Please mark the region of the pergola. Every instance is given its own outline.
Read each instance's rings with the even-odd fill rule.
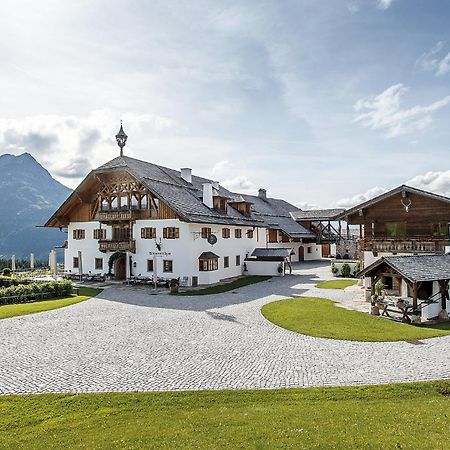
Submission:
[[[450,255],[419,255],[415,256],[391,256],[383,257],[371,264],[360,272],[358,276],[365,277],[370,277],[372,295],[375,294],[375,284],[386,277],[391,277],[398,280],[404,280],[411,290],[414,310],[417,310],[420,288],[426,282],[437,282],[439,287],[439,294],[441,302],[441,309],[446,311],[446,303],[449,297],[450,267]]]

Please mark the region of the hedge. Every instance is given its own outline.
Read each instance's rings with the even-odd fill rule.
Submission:
[[[24,303],[50,298],[66,296],[72,294],[72,282],[67,280],[65,281],[57,281],[34,283],[26,285],[24,284],[2,288],[0,288],[0,305]]]

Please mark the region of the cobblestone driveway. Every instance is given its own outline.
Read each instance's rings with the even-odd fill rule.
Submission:
[[[236,388],[271,388],[301,386],[349,385],[450,378],[450,337],[430,339],[420,345],[407,343],[367,343],[330,340],[299,335],[274,326],[261,316],[260,309],[263,304],[281,298],[303,295],[319,280],[317,274],[327,274],[317,263],[297,267],[296,275],[278,278],[241,289],[237,292],[211,296],[188,297],[152,296],[147,291],[122,288],[108,288],[97,298],[58,310],[0,321],[0,393],[127,391],[145,391]],[[320,294],[329,298],[345,295],[341,292],[320,290]]]

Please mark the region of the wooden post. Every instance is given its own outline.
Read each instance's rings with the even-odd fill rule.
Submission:
[[[371,275],[371,295],[374,295],[375,293],[375,276],[373,275]]]
[[[339,220],[338,223],[338,232],[339,236],[338,239],[338,243],[342,242],[341,241],[342,233],[342,229],[341,220]]]
[[[418,290],[417,282],[414,282],[413,285],[413,307],[415,311],[417,308]]]
[[[361,240],[363,236],[362,225],[361,223],[359,226],[359,236]]]

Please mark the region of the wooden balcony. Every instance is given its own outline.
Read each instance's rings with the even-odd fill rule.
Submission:
[[[365,239],[361,239],[359,243],[361,251],[365,251],[393,253],[420,253],[437,254],[444,253],[446,245],[449,245],[449,241],[441,238],[419,237],[412,237],[414,238],[397,239],[385,238]]]
[[[136,242],[133,238],[132,240],[123,241],[117,240],[99,240],[99,249],[101,252],[112,251],[121,251],[125,252],[128,251],[135,253],[136,249]]]
[[[132,221],[142,219],[148,219],[152,218],[151,211],[147,210],[139,210],[135,209],[127,210],[122,210],[99,211],[96,216],[96,220],[102,223],[107,223],[127,221]]]

